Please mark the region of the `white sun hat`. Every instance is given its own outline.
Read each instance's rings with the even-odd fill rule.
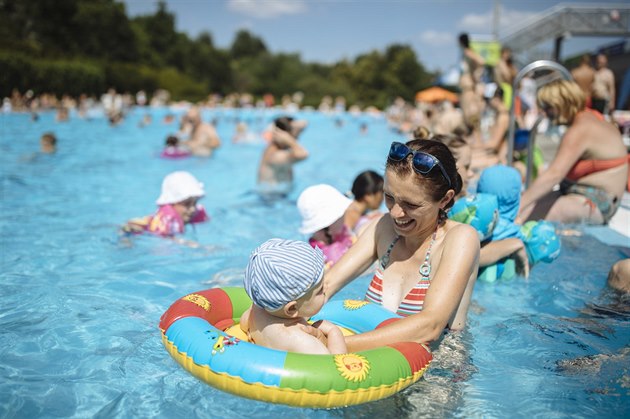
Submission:
[[[301,193],[297,201],[298,209],[302,217],[302,223],[299,232],[303,234],[311,234],[329,226],[343,216],[346,210],[352,201],[332,186],[325,184],[318,184],[307,188]]]
[[[164,178],[160,195],[156,202],[157,205],[162,205],[173,204],[184,201],[189,198],[194,197],[199,198],[205,195],[203,184],[196,179],[191,173],[184,171],[177,171],[172,173],[171,173]]]

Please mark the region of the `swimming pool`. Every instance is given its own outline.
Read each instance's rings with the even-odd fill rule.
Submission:
[[[164,160],[157,157],[167,135],[177,128],[161,122],[168,109],[134,110],[120,126],[111,127],[102,117],[56,124],[52,111],[33,123],[27,114],[0,114],[1,209],[0,213],[1,257],[0,331],[3,345],[0,351],[0,417],[15,417],[266,417],[290,415],[297,417],[588,417],[626,417],[630,415],[630,304],[605,288],[609,266],[623,257],[620,249],[603,244],[589,235],[562,237],[563,253],[553,264],[534,266],[530,279],[493,284],[477,283],[466,333],[447,335],[422,381],[386,400],[347,408],[328,410],[298,409],[244,399],[215,390],[188,374],[164,351],[157,326],[160,316],[171,303],[187,293],[216,286],[240,285],[249,251],[271,236],[300,239],[295,199],[302,189],[314,183],[329,183],[346,192],[357,174],[367,168],[382,172],[389,142],[403,139],[391,131],[384,120],[370,118],[368,134],[359,134],[359,118],[343,114],[344,126],[337,127],[335,117],[307,111],[299,115],[311,121],[301,139],[312,155],[296,167],[296,188],[286,201],[262,202],[253,191],[262,143],[232,144],[236,118],[246,121],[259,133],[277,112],[222,110],[204,112],[204,119],[216,118],[223,145],[211,159]],[[202,202],[213,220],[188,230],[186,236],[208,246],[194,250],[155,237],[134,237],[130,244],[119,240],[116,228],[128,219],[153,212],[163,176],[174,170],[188,170],[205,183],[207,194]],[[39,136],[48,130],[57,134],[59,151],[53,155],[37,155]],[[335,298],[362,298],[369,278],[353,282]],[[141,128],[139,122],[146,111],[153,113],[153,123]]]

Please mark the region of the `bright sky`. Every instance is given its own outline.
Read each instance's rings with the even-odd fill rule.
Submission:
[[[293,0],[166,0],[168,11],[175,14],[177,31],[186,32],[192,39],[204,30],[211,34],[215,47],[229,48],[238,29],[245,29],[262,39],[272,53],[299,53],[304,62],[332,63],[345,59],[353,60],[356,56],[375,50],[384,51],[386,47],[394,43],[410,45],[428,70],[446,70],[457,63],[458,55],[457,34],[467,31],[474,40],[476,35],[491,38],[493,31],[493,12],[497,3],[499,8],[499,35],[508,33],[511,28],[528,18],[545,11],[562,2],[550,0]],[[575,37],[564,41],[561,54],[566,57],[591,50],[615,41],[614,38],[593,38]],[[123,0],[129,16],[152,14],[157,10],[157,0]],[[552,51],[551,41],[540,45],[538,49]],[[595,3],[591,1],[578,0],[577,3]]]

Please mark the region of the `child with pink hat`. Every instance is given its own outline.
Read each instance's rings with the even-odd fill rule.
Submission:
[[[159,207],[155,214],[130,220],[123,228],[123,232],[132,233],[148,232],[163,237],[171,237],[185,232],[185,224],[199,223],[210,220],[204,209],[197,201],[205,195],[203,184],[187,171],[176,171],[166,176],[163,181],[161,193],[156,202]]]
[[[315,248],[319,248],[323,251],[327,268],[332,267],[354,242],[355,238],[351,231],[344,223],[344,215],[352,201],[332,186],[325,184],[318,184],[307,188],[301,193],[297,201],[298,209],[302,217],[302,222],[299,232],[310,236],[308,243]]]

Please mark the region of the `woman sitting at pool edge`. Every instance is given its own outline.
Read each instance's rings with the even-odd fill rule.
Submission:
[[[325,276],[325,288],[328,299],[348,283],[359,276],[377,259],[380,264],[365,295],[367,299],[403,316],[401,320],[367,333],[345,337],[349,351],[360,351],[402,341],[431,342],[439,339],[446,327],[456,331],[464,327],[478,268],[480,245],[477,233],[472,227],[447,219],[445,215],[462,187],[462,180],[457,171],[454,157],[444,144],[431,140],[414,140],[404,144],[395,142],[391,145],[385,169],[384,194],[388,212],[377,222],[370,225],[357,241],[331,269]]]
[[[560,80],[545,85],[538,91],[537,98],[539,107],[544,110],[546,116],[556,124],[566,124],[568,128],[550,165],[531,185],[522,195],[519,216],[519,221],[543,219],[564,223],[575,223],[584,221],[590,224],[607,224],[616,212],[628,182],[628,154],[618,130],[603,118],[598,112],[585,108],[585,97],[579,86],[573,81]],[[559,192],[553,187],[560,183]]]

